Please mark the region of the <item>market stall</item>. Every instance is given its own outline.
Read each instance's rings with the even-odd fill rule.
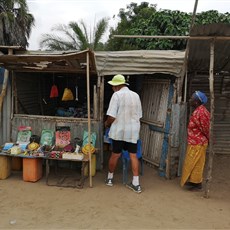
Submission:
[[[0,66],[9,72],[9,79],[6,92],[7,92],[6,99],[3,103],[4,111],[4,115],[7,112],[10,116],[2,116],[1,141],[1,145],[8,142],[16,144],[18,135],[19,127],[31,127],[31,136],[36,136],[40,137],[39,147],[47,145],[42,143],[42,133],[50,131],[53,135],[49,136],[51,142],[48,145],[50,147],[49,154],[52,154],[52,158],[62,158],[63,153],[67,153],[66,159],[79,157],[75,155],[81,153],[89,156],[89,171],[91,171],[91,155],[93,152],[96,158],[96,168],[101,170],[102,158],[101,118],[102,110],[100,104],[100,99],[102,84],[101,79],[97,76],[95,64],[94,55],[90,50],[80,52],[56,53],[40,52],[28,53],[25,51],[15,50],[9,56],[5,46],[0,56]],[[62,138],[69,138],[65,144],[73,147],[65,151],[64,146],[57,146],[57,134],[60,127],[68,128],[68,135],[62,135]],[[89,172],[90,186],[92,186],[92,172]],[[76,145],[76,139],[82,143]],[[11,130],[8,134],[3,130]],[[6,105],[10,99],[10,106]],[[37,150],[32,151],[38,155]],[[55,150],[57,154],[53,154]],[[61,133],[64,134],[62,129]]]

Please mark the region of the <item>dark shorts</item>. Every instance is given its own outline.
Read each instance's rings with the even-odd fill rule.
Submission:
[[[137,142],[136,144],[134,143],[126,142],[124,141],[112,140],[112,152],[115,153],[121,153],[123,149],[124,150],[125,150],[129,152],[130,153],[136,153],[137,151]]]

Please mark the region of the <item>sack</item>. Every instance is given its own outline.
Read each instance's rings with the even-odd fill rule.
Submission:
[[[64,91],[62,99],[62,101],[65,101],[74,100],[73,94],[71,90],[67,88],[65,88]]]

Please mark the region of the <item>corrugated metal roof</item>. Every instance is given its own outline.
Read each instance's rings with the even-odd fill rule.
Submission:
[[[184,51],[166,50],[135,50],[131,51],[97,52],[95,52],[96,66],[98,73],[102,76],[120,74],[128,75],[147,74],[162,73],[175,75],[176,77],[180,77],[181,71],[182,71],[185,53]]]
[[[1,53],[0,56],[0,67],[3,67],[9,70],[13,70],[19,72],[65,72],[82,73],[86,73],[86,65],[87,53],[89,53],[89,60],[90,72],[96,74],[96,69],[95,62],[94,53],[88,50],[78,52],[61,52],[63,53],[53,52],[53,53],[41,51],[35,52],[18,52],[13,55],[9,55]],[[0,49],[1,52],[1,46]]]
[[[188,70],[193,71],[208,72],[210,64],[210,40],[190,40],[189,49]],[[214,63],[214,72],[226,71],[230,72],[230,40],[215,40]],[[191,36],[226,36],[230,36],[230,24],[221,24],[217,24],[199,25],[194,26],[191,32]]]
[[[102,76],[113,75],[118,73],[126,75],[148,74],[161,73],[174,75],[179,78],[183,67],[185,51],[165,50],[136,50],[134,51],[117,51],[111,52],[107,51],[103,52],[95,52],[95,61],[93,56],[93,52],[89,53],[91,54],[90,67],[93,72],[96,71]],[[86,63],[86,51],[78,52],[47,52],[41,51],[33,52],[18,52],[14,55],[0,55],[0,65],[10,70],[14,70],[22,72],[34,71],[41,72],[81,72],[85,69],[80,65]],[[94,62],[94,61],[96,62],[96,67]]]

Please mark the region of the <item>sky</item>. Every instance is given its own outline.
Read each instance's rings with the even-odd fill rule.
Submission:
[[[29,41],[29,50],[36,50],[40,49],[39,42],[42,38],[42,34],[52,33],[52,27],[58,24],[63,24],[67,25],[71,21],[80,22],[78,21],[83,20],[92,29],[95,23],[102,18],[107,17],[109,18],[109,27],[115,27],[118,21],[118,17],[119,9],[124,8],[132,2],[138,3],[139,4],[144,1],[153,4],[157,4],[157,10],[164,9],[177,10],[187,12],[193,12],[194,8],[195,0],[125,0],[27,0],[29,11],[35,18],[35,25],[32,29],[32,32]],[[230,12],[230,0],[198,0],[197,12],[212,10],[217,10],[222,13]],[[102,39],[107,40],[108,36],[108,31]]]

